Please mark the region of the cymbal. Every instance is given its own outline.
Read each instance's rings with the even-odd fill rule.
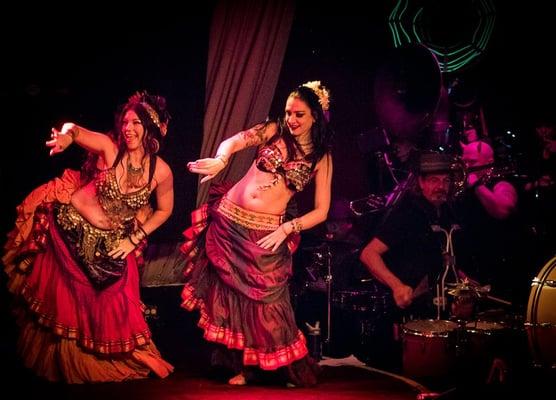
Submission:
[[[491,289],[490,285],[481,286],[477,285],[470,284],[467,282],[463,282],[459,283],[449,283],[445,285],[453,287],[452,289],[448,289],[447,292],[449,295],[456,296],[469,296],[474,295],[479,296],[488,293]]]

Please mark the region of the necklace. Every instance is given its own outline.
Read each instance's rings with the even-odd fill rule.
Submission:
[[[128,157],[127,170],[127,185],[132,188],[137,188],[141,187],[142,179],[144,172],[143,161],[139,167],[134,167],[131,162],[130,157]]]
[[[312,141],[307,141],[309,142],[303,143],[297,142],[299,146],[302,156],[305,156],[312,152],[314,148]]]

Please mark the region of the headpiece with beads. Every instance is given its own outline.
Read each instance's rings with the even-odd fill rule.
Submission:
[[[147,112],[153,123],[160,129],[162,136],[165,136],[167,132],[167,124],[162,123],[160,119],[159,115],[155,109],[146,101],[148,94],[146,91],[137,91],[128,99],[128,103],[136,103],[140,104]]]

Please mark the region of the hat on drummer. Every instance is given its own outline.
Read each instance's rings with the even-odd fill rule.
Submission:
[[[453,172],[454,157],[450,154],[438,153],[431,152],[429,153],[424,153],[420,155],[418,169],[418,174],[420,175],[449,173]]]

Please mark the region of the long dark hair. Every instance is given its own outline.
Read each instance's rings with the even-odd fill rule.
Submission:
[[[121,134],[123,117],[127,111],[131,110],[135,111],[142,123],[145,129],[145,134],[143,137],[143,145],[145,149],[145,157],[158,152],[162,143],[162,139],[166,134],[167,126],[171,116],[167,110],[165,97],[160,96],[150,95],[145,91],[141,92],[137,92],[128,99],[128,102],[121,106],[116,114],[114,128],[106,134],[118,143],[118,153],[125,153],[126,147]],[[84,185],[94,178],[98,172],[97,164],[99,157],[96,153],[88,152],[87,156],[80,169],[80,184]],[[155,123],[148,110],[149,106],[156,114],[157,121]]]
[[[304,158],[312,162],[313,167],[326,154],[331,151],[331,147],[333,132],[324,113],[323,109],[319,101],[319,97],[310,87],[300,86],[289,94],[288,98],[297,98],[306,103],[310,109],[314,122],[311,128],[311,138],[313,145],[313,151]],[[284,118],[281,118],[279,125],[279,129],[280,135],[283,139],[288,152],[288,159],[291,159],[296,154],[296,150],[303,153],[301,148],[289,131]]]
[[[116,117],[116,132],[118,132],[117,139],[119,152],[125,151],[126,147],[122,133],[123,123],[123,119],[126,113],[131,110],[137,114],[143,125],[145,133],[142,140],[145,151],[145,157],[151,155],[158,153],[164,137],[166,133],[166,128],[170,118],[170,115],[167,109],[165,98],[161,96],[151,95],[144,91],[137,93],[130,97],[129,101],[123,105]]]

